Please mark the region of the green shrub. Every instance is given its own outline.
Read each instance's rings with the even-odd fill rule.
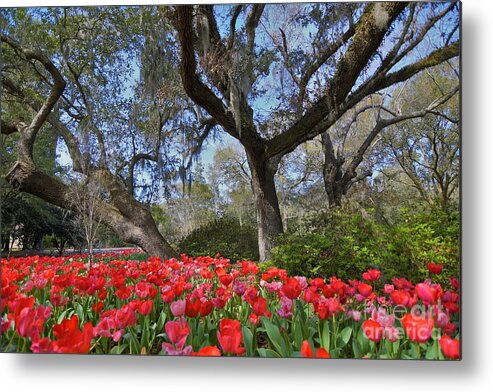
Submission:
[[[402,275],[406,273],[416,279],[423,279],[429,276],[426,264],[430,262],[443,265],[445,273],[433,277],[434,280],[445,284],[450,276],[458,276],[460,266],[459,262],[460,256],[459,238],[460,228],[458,209],[453,212],[446,212],[442,209],[437,208],[426,211],[415,212],[410,210],[403,210],[400,221],[388,230],[389,246],[389,254],[386,259],[394,258],[394,264],[387,260],[387,268],[394,270]]]
[[[217,219],[193,231],[178,244],[178,248],[180,252],[194,257],[207,255],[214,256],[218,253],[222,256],[230,259],[234,261],[243,259],[252,260],[258,260],[259,256],[258,249],[257,232],[255,228],[249,225],[240,225],[239,221],[235,218],[229,216]]]
[[[335,211],[330,213],[324,213],[296,228],[294,232],[281,235],[277,239],[277,245],[273,250],[272,258],[274,263],[281,268],[285,268],[291,274],[313,276],[337,276],[344,279],[356,278],[360,272],[365,270],[370,266],[377,264],[377,245],[374,239],[375,231],[372,222],[365,220],[359,215],[348,214],[341,211]]]
[[[459,276],[459,226],[458,215],[434,210],[402,210],[398,221],[393,224],[377,223],[371,216],[371,212],[363,214],[340,210],[322,214],[289,232],[278,237],[272,253],[272,262],[277,266],[285,269],[292,275],[320,276],[327,277],[336,276],[343,279],[358,279],[368,268],[376,268],[382,271],[382,282],[389,282],[392,277],[401,276],[416,281],[424,279],[429,276],[426,264],[431,262],[444,265],[444,275],[434,276],[434,280],[445,283],[449,276]]]

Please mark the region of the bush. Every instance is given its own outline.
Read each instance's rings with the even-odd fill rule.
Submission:
[[[337,276],[343,279],[352,278],[364,271],[370,266],[377,264],[378,233],[374,224],[370,221],[366,220],[360,215],[350,214],[340,211],[321,214],[298,228],[293,232],[281,235],[277,239],[277,245],[273,250],[272,260],[276,265],[287,270],[290,274],[314,276]]]
[[[458,216],[435,210],[428,211],[402,210],[398,221],[391,225],[377,222],[367,215],[340,210],[321,214],[293,231],[277,237],[277,246],[273,249],[272,260],[275,265],[287,270],[289,274],[326,277],[335,276],[343,279],[356,278],[369,268],[376,268],[382,270],[382,282],[390,282],[390,277],[397,276],[406,277],[415,281],[425,279],[428,275],[426,264],[430,262],[444,265],[445,274],[434,279],[444,283],[449,276],[459,276],[459,225]]]
[[[407,274],[416,280],[423,279],[429,275],[426,264],[430,262],[443,265],[445,273],[433,278],[440,283],[446,283],[449,276],[459,276],[460,249],[459,244],[460,226],[458,209],[451,213],[446,212],[442,209],[437,208],[426,211],[415,212],[410,210],[403,210],[400,221],[388,230],[387,236],[388,240],[386,260],[386,266],[390,274]]]
[[[193,231],[181,241],[178,246],[180,252],[194,257],[201,256],[213,256],[218,253],[222,256],[234,260],[259,260],[257,232],[255,228],[249,225],[240,225],[238,219],[231,217],[224,217],[215,220]]]

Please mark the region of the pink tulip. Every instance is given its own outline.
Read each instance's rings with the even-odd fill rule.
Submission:
[[[172,302],[170,306],[172,314],[176,317],[180,317],[184,315],[185,314],[186,304],[186,300],[179,300]]]

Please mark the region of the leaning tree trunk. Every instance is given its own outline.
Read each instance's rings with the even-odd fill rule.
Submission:
[[[178,257],[174,250],[162,236],[158,230],[150,212],[146,207],[134,199],[127,193],[117,188],[115,182],[111,184],[105,184],[111,196],[109,201],[99,201],[99,209],[102,223],[111,228],[123,241],[140,246],[146,252],[151,256],[157,256],[164,259]],[[7,175],[7,179],[14,189],[34,195],[52,204],[65,209],[73,209],[70,188],[66,185],[36,168],[31,162],[24,162],[18,161]]]
[[[260,158],[258,154],[247,151],[248,160],[252,177],[252,188],[254,195],[256,208],[258,232],[259,255],[261,263],[271,258],[271,251],[274,244],[275,237],[283,232],[282,220],[275,185],[274,178],[278,164],[274,162]]]

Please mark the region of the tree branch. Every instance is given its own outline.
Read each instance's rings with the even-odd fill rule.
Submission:
[[[247,41],[248,53],[247,51],[248,56],[253,56],[254,52],[255,35],[255,31],[258,26],[263,12],[265,7],[265,4],[256,3],[252,5],[252,9],[250,13],[247,18],[246,25]]]
[[[348,98],[348,104],[352,106],[366,96],[386,88],[397,83],[405,81],[423,70],[437,65],[459,55],[460,53],[460,42],[454,42],[453,44],[436,50],[431,53],[426,57],[412,64],[405,66],[399,70],[383,76],[378,76],[369,80],[364,84]]]
[[[73,170],[83,174],[87,170],[83,169],[88,165],[83,165],[83,160],[79,144],[77,140],[65,124],[63,124],[52,112],[47,116],[47,120],[63,139],[67,147],[73,163]],[[42,105],[42,103],[33,99],[29,99],[20,88],[9,79],[2,78],[2,85],[8,89],[10,93],[14,95],[22,102],[26,104],[35,111],[39,111]]]
[[[224,106],[221,100],[215,95],[213,91],[202,82],[196,72],[197,68],[197,64],[195,59],[194,38],[192,22],[193,7],[189,6],[176,6],[176,26],[178,33],[178,38],[181,49],[181,54],[180,73],[184,89],[189,97],[198,105],[205,109],[229,134],[238,139],[239,137],[233,116]]]
[[[2,118],[0,127],[1,129],[1,134],[5,135],[9,135],[14,133],[19,132],[19,130],[24,128],[28,126],[27,125],[21,122],[10,123],[6,123]]]
[[[459,91],[459,86],[456,86],[451,92],[435,100],[425,109],[387,119],[379,119],[371,132],[369,133],[351,161],[346,170],[343,177],[343,182],[348,183],[356,176],[356,170],[361,163],[366,152],[375,138],[384,128],[406,120],[424,116],[437,107],[446,102]]]
[[[227,47],[228,51],[232,49],[234,45],[235,36],[236,28],[236,22],[243,8],[243,4],[240,4],[235,7],[232,18],[230,24],[230,35],[228,39],[228,43]]]
[[[5,43],[11,47],[17,52],[21,52],[25,57],[27,61],[34,60],[39,61],[51,75],[54,82],[49,95],[41,106],[32,120],[28,127],[24,128],[21,133],[21,138],[18,150],[18,158],[32,161],[32,157],[34,141],[39,130],[44,123],[65,89],[66,83],[59,71],[49,59],[40,51],[23,48],[18,42],[3,34],[0,34],[0,41]]]
[[[356,26],[352,41],[347,50],[337,65],[335,75],[330,81],[327,93],[322,97],[299,119],[285,132],[267,141],[267,156],[283,155],[294,150],[298,145],[323,132],[339,118],[344,112],[356,103],[350,106],[342,107],[344,100],[353,87],[356,80],[376,50],[380,45],[385,35],[393,22],[408,4],[403,2],[393,2],[389,3],[370,3],[365,9],[362,16]],[[383,26],[375,16],[375,12],[387,13],[388,17]]]

